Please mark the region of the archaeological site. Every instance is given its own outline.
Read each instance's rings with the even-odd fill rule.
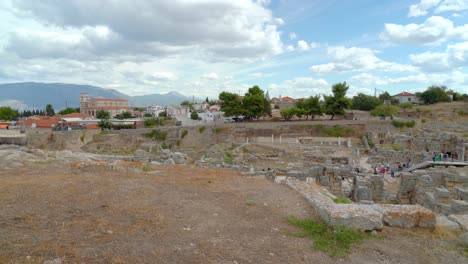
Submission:
[[[421,114],[413,127],[395,127],[390,119],[342,120],[317,119],[308,121],[276,122],[256,121],[200,126],[165,126],[139,129],[58,131],[27,129],[24,134],[13,130],[0,130],[0,263],[338,263],[468,263],[468,120],[466,116],[452,116],[451,110]],[[312,239],[315,231],[297,232],[302,228],[309,228],[306,218],[325,227],[332,234],[359,234],[365,237],[342,251],[320,250],[320,240]]]

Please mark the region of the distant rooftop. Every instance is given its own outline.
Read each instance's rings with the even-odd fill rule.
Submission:
[[[415,96],[415,94],[407,92],[401,92],[401,93],[394,95],[397,96]]]

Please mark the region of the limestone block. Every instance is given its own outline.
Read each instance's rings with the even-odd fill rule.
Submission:
[[[383,228],[382,219],[382,214],[371,207],[372,205],[343,204],[342,204],[337,204],[329,208],[328,213],[328,224],[336,226],[337,225],[344,225],[350,228],[358,230],[377,230]]]
[[[370,188],[363,186],[358,186],[355,192],[355,193],[354,197],[355,201],[369,200],[372,200],[372,191]]]
[[[185,164],[187,160],[187,155],[179,152],[176,152],[172,154],[172,158],[176,164]]]
[[[423,206],[431,210],[435,210],[436,205],[436,201],[433,193],[427,192],[424,194]]]
[[[461,236],[461,240],[464,246],[467,247],[468,247],[468,232],[466,232]]]
[[[454,214],[468,214],[468,203],[467,201],[457,200],[452,200],[451,203],[451,213]]]
[[[457,214],[451,214],[453,215],[449,215],[448,218],[449,219],[459,224],[464,231],[467,232],[468,230],[468,214],[461,214],[455,215]]]
[[[435,188],[434,191],[434,196],[437,202],[440,203],[449,203],[449,201],[451,194],[448,190],[442,187],[443,188]]]
[[[435,211],[442,214],[447,215],[452,213],[452,208],[450,204],[438,203],[437,202],[435,209]]]
[[[468,181],[468,177],[465,175],[452,173],[448,173],[447,176],[449,182],[458,183],[467,183]]]
[[[460,225],[456,222],[449,219],[447,216],[438,214],[436,217],[436,226],[439,231],[439,232],[446,233],[457,233],[461,231],[462,229]]]
[[[454,190],[459,200],[463,200],[468,201],[468,188],[459,187],[455,187]]]
[[[167,159],[164,163],[166,165],[175,165],[175,163],[173,159],[171,158]]]
[[[434,212],[423,207],[419,205],[401,205],[382,204],[378,205],[372,205],[374,209],[382,213],[383,215],[383,223],[388,226],[408,228],[415,227],[434,228],[436,223],[436,218]]]

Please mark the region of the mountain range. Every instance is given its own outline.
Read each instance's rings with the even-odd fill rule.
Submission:
[[[47,104],[51,104],[56,110],[66,109],[66,106],[76,108],[80,106],[80,93],[88,93],[90,98],[102,97],[103,98],[119,98],[128,100],[131,107],[144,107],[152,105],[178,105],[185,100],[193,101],[192,97],[186,96],[174,91],[164,94],[154,94],[139,96],[130,96],[113,89],[106,89],[99,87],[88,85],[82,85],[58,83],[47,83],[26,82],[22,83],[16,83],[0,84],[0,106],[9,106],[15,109],[21,110],[30,109],[44,109]],[[203,99],[194,98],[197,103]]]

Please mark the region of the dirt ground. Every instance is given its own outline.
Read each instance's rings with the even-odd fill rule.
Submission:
[[[194,168],[189,166],[156,167],[156,171],[147,173],[103,172],[72,174],[68,164],[52,163],[32,165],[28,168],[0,170],[0,263],[38,263],[59,258],[64,263],[338,263],[468,263],[468,259],[463,256],[456,241],[441,239],[426,231],[418,230],[384,229],[379,238],[370,239],[356,246],[350,256],[344,259],[334,259],[324,253],[311,249],[312,243],[310,239],[293,237],[287,234],[298,230],[287,223],[287,217],[292,215],[302,218],[315,216],[301,196],[285,186],[259,178],[249,178],[232,171]]]

